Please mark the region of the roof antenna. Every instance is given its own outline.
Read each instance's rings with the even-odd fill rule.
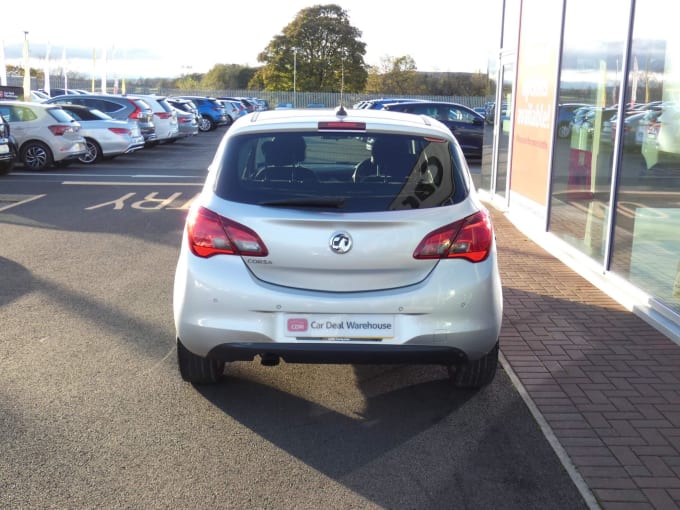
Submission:
[[[346,117],[347,115],[347,113],[342,104],[342,102],[338,108],[337,108],[336,112],[336,116],[341,117]]]

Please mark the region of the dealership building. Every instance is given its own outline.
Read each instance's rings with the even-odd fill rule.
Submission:
[[[657,0],[499,0],[501,36],[494,41],[489,62],[490,93],[496,102],[487,122],[478,188],[486,200],[505,212],[519,229],[672,339],[680,344],[680,35],[675,17],[668,14],[668,2]]]

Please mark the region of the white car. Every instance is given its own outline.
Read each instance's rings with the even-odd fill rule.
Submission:
[[[180,138],[177,117],[175,110],[168,102],[165,96],[144,95],[136,94],[134,96],[140,98],[144,101],[149,104],[153,112],[153,122],[155,126],[157,138],[149,143],[153,145],[160,143],[171,143]]]
[[[247,361],[259,356],[264,365],[276,365],[282,357],[286,362],[331,363],[398,363],[435,364],[447,367],[454,387],[476,388],[489,383],[496,373],[503,302],[493,227],[487,210],[477,198],[463,153],[447,126],[431,118],[379,110],[344,110],[307,109],[257,112],[231,126],[224,136],[210,166],[204,187],[192,206],[185,225],[175,276],[173,303],[179,370],[184,380],[197,384],[216,383],[223,374],[226,362]]]
[[[58,105],[20,101],[0,101],[0,114],[9,122],[12,134],[15,138],[19,147],[19,158],[25,169],[32,170],[45,170],[54,164],[62,166],[77,160],[86,153],[86,142],[80,131],[82,126]]]

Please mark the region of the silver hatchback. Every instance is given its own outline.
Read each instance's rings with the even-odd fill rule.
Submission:
[[[341,108],[258,112],[235,123],[224,136],[212,162],[205,185],[192,206],[186,222],[175,276],[173,301],[179,369],[183,379],[198,384],[218,382],[227,362],[247,361],[259,356],[264,365],[276,365],[280,359],[295,363],[401,363],[446,365],[454,387],[477,388],[490,382],[496,373],[502,312],[502,294],[493,229],[488,212],[476,196],[463,153],[449,129],[435,119],[379,110],[345,110]]]

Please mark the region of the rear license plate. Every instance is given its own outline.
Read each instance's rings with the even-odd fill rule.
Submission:
[[[324,338],[328,339],[341,338],[345,339],[378,338],[392,338],[395,334],[394,315],[309,315],[303,314],[299,315],[289,314],[285,316],[285,336],[304,338]]]

